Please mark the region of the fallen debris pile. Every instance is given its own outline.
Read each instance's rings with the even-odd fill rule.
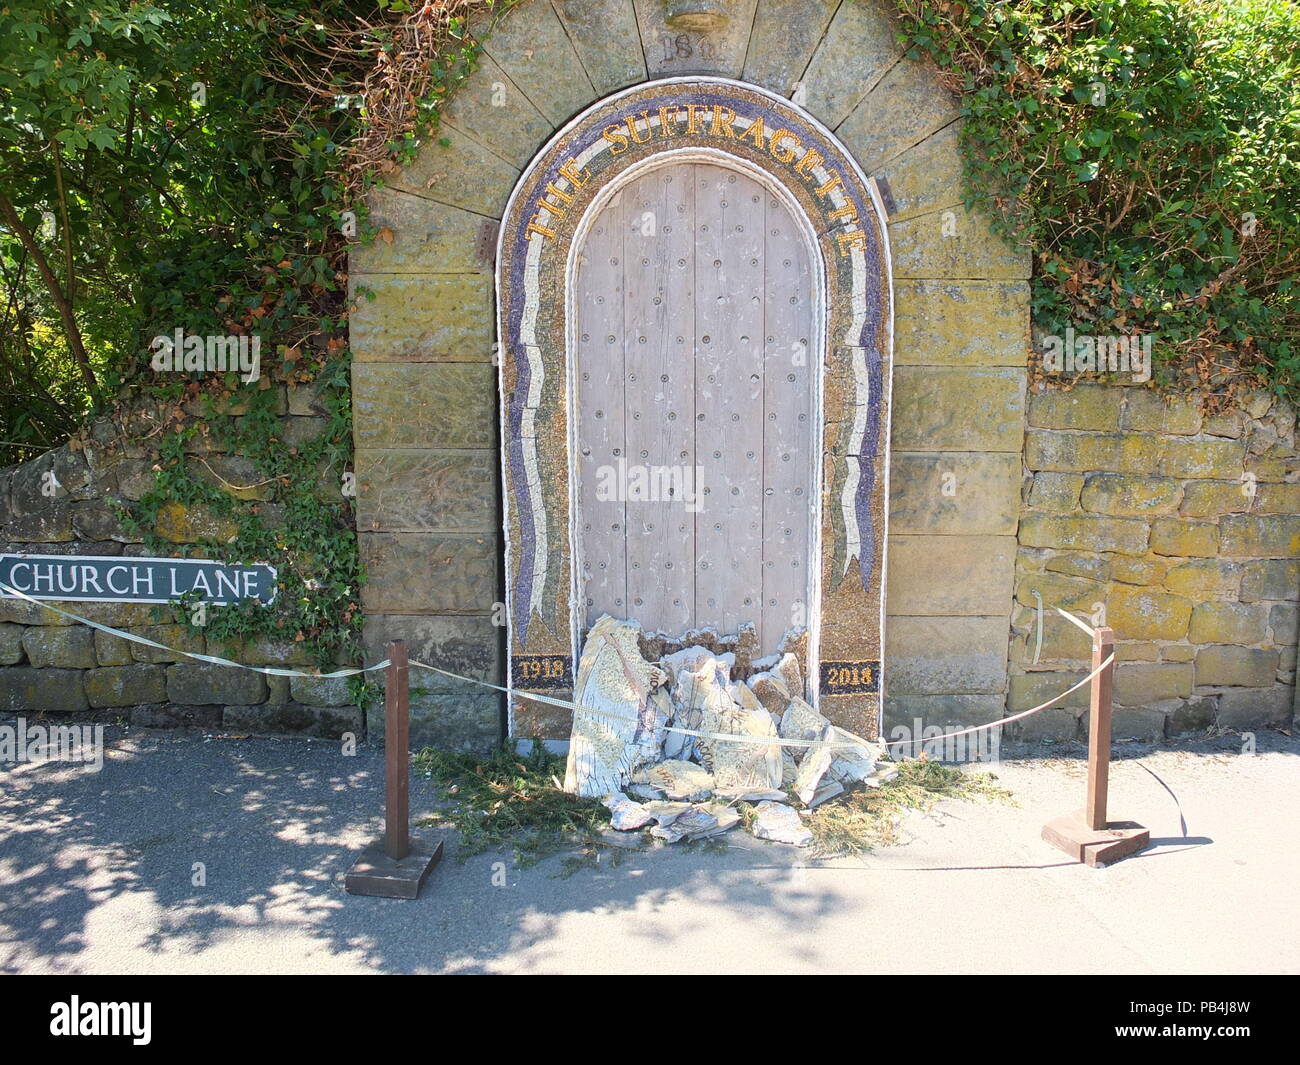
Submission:
[[[809,846],[814,838],[801,817],[855,782],[877,787],[895,774],[882,762],[883,748],[831,724],[800,696],[804,688],[799,658],[791,651],[752,660],[752,629],[728,640],[734,650],[720,651],[723,639],[700,633],[699,641],[669,652],[663,637],[646,637],[636,623],[604,616],[591,626],[575,680],[576,709],[563,789],[571,794],[603,800],[615,829],[634,832],[651,824],[650,835],[670,843],[719,835],[741,822],[739,802],[757,803],[749,828],[756,837],[799,846]],[[657,662],[646,659],[645,650],[662,652]]]

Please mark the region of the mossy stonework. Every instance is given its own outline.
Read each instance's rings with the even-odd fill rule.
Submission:
[[[1147,388],[1075,380],[1029,385],[1031,252],[999,238],[985,217],[964,207],[960,104],[928,64],[905,57],[892,4],[873,0],[525,0],[469,28],[483,43],[478,65],[441,108],[439,130],[367,199],[375,241],[354,247],[349,258],[352,419],[365,661],[378,660],[390,638],[406,639],[412,657],[489,684],[510,685],[512,659],[558,666],[561,698],[572,675],[576,620],[571,347],[566,337],[567,253],[591,205],[652,154],[682,150],[752,177],[808,229],[819,313],[806,376],[817,429],[806,448],[813,565],[805,662],[876,664],[876,689],[829,695],[810,677],[823,711],[854,731],[984,723],[1055,696],[1086,672],[1087,638],[1051,607],[1109,623],[1118,638],[1115,735],[1155,738],[1211,727],[1260,728],[1292,720],[1300,572],[1300,508],[1294,411],[1267,395],[1248,396],[1230,412],[1204,416],[1195,400],[1169,402]],[[29,603],[0,598],[0,713],[96,713],[139,723],[383,739],[381,702],[362,712],[348,683],[228,671],[87,629]],[[84,555],[210,553],[237,534],[229,516],[190,496],[149,509],[149,528],[132,528],[120,511],[149,497],[156,475],[144,428],[124,426],[120,410],[75,442],[0,474],[0,541],[5,552]],[[519,696],[512,708],[492,689],[418,671],[411,676],[412,745],[485,750],[504,733],[565,739],[570,715]],[[228,645],[147,604],[78,603],[77,613],[182,650],[308,670],[315,663],[299,641],[259,636]],[[257,506],[271,531],[301,519],[271,498],[249,456],[198,435],[183,447],[217,487]],[[342,424],[301,389],[281,386],[252,418],[289,446]],[[1015,727],[1022,738],[1072,739],[1083,735],[1085,692]],[[308,495],[343,509],[338,464],[323,463]],[[811,144],[843,186],[796,172]],[[627,151],[597,156],[607,127],[624,127]],[[62,486],[57,497],[41,492],[48,473]]]
[[[704,19],[659,1],[530,3],[512,7],[484,38],[484,62],[448,102],[438,140],[372,200],[372,218],[393,237],[353,253],[352,278],[376,294],[352,311],[360,532],[367,568],[367,642],[377,650],[381,634],[405,633],[415,654],[452,659],[449,668],[504,684],[510,652],[561,659],[570,678],[574,647],[565,382],[564,267],[547,271],[546,256],[560,263],[588,202],[651,153],[675,150],[721,153],[787,191],[818,242],[825,326],[813,358],[822,368],[823,477],[820,490],[819,597],[809,617],[817,661],[882,664],[887,699],[914,700],[955,695],[979,699],[990,718],[1006,693],[1025,391],[1029,259],[961,207],[958,104],[923,64],[903,58],[893,17],[883,4],[812,5],[771,0],[710,4]],[[482,468],[486,457],[507,474],[412,521],[410,506],[374,508],[370,500],[400,495],[381,475],[401,452],[413,485],[451,450]],[[457,739],[469,714],[496,725],[482,692],[441,681],[420,696],[415,729],[425,738]],[[873,734],[880,725],[878,693],[829,694],[810,691],[841,724]],[[519,735],[568,736],[564,713],[519,700],[512,724]],[[541,258],[541,288],[528,338],[510,332],[528,299],[520,272],[529,251]],[[812,145],[842,179],[842,195],[796,171]],[[450,583],[444,561],[465,539],[490,550],[457,567]],[[485,416],[497,343],[501,344],[502,409]],[[546,371],[541,392],[530,399],[521,379],[531,357]],[[493,622],[508,623],[508,649],[481,638]],[[491,330],[492,277],[501,271],[498,328]],[[524,526],[536,519],[546,534],[545,561]],[[490,522],[482,502],[500,491],[507,506]],[[630,115],[627,146],[602,137]],[[713,106],[739,117],[713,133]],[[491,431],[502,413],[504,462]],[[423,637],[432,624],[461,641]],[[539,195],[565,211],[538,214]],[[944,489],[956,474],[958,496]]]
[[[817,122],[881,194],[890,267],[881,289],[892,305],[892,385],[886,515],[883,724],[966,725],[988,721],[1058,693],[1087,657],[1048,616],[1043,651],[1025,643],[1035,597],[1086,612],[1108,601],[1127,656],[1149,652],[1152,662],[1124,663],[1118,685],[1125,708],[1149,696],[1153,710],[1121,714],[1118,731],[1151,734],[1215,721],[1264,724],[1289,705],[1294,636],[1286,625],[1297,594],[1284,516],[1193,517],[1211,502],[1205,491],[1232,485],[1252,468],[1246,446],[1206,431],[1182,437],[1188,417],[1141,389],[1115,389],[1114,424],[1026,426],[1030,254],[997,238],[986,219],[963,208],[959,104],[925,64],[904,58],[889,4],[719,0],[699,10],[658,0],[527,0],[502,15],[485,39],[483,61],[447,104],[438,141],[371,199],[374,217],[393,237],[352,255],[353,280],[374,292],[352,315],[362,554],[367,562],[367,643],[374,652],[393,633],[411,640],[413,653],[484,680],[506,684],[511,650],[572,666],[572,589],[562,291],[543,292],[536,335],[551,394],[527,398],[519,375],[530,354],[509,328],[526,295],[507,280],[495,304],[492,279],[526,250],[547,254],[545,237],[525,233],[532,221],[568,239],[601,179],[581,168],[571,188],[558,169],[588,145],[564,131],[586,112],[646,111],[643,133],[660,121],[660,105],[683,105],[669,120],[687,132],[686,96],[713,85]],[[495,734],[500,704],[480,689],[440,680],[417,696],[413,736],[458,744]],[[869,659],[871,581],[859,604],[841,615],[823,609],[822,660],[839,640],[846,658]],[[521,699],[511,715],[518,735],[567,736],[566,713]],[[1272,595],[1249,619],[1204,609],[1194,630],[1191,614],[1205,597],[1231,602],[1257,588]],[[1080,728],[1076,705],[1034,718],[1025,734],[1074,738]],[[567,213],[506,212],[517,186],[543,191],[548,181],[565,195],[547,197]],[[538,567],[520,526],[527,513],[548,522],[548,558]],[[875,730],[874,705],[863,700],[841,718],[850,727]],[[1090,390],[1048,391],[1035,404],[1068,406]],[[827,401],[836,399],[834,338],[824,367]],[[435,475],[450,462],[483,472],[470,481]],[[837,529],[823,535],[822,566],[833,573]],[[1233,625],[1253,642],[1237,649],[1223,635]],[[517,427],[525,412],[539,420],[532,436]],[[499,397],[494,386],[496,350],[504,379]],[[820,223],[818,237],[833,241],[834,224]],[[629,143],[645,152],[669,142]],[[1260,503],[1273,486],[1261,476]]]

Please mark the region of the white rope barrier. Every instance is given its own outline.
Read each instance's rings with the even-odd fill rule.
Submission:
[[[357,668],[347,668],[327,673],[311,672],[274,667],[253,666],[220,657],[195,653],[171,647],[138,635],[95,622],[27,595],[0,582],[0,591],[6,596],[20,599],[43,607],[59,615],[121,639],[204,662],[247,670],[273,676],[304,677],[320,679],[332,679],[355,675],[385,668],[391,663],[387,659],[372,666]]]
[[[364,667],[345,668],[326,673],[271,667],[253,666],[220,657],[186,651],[79,616],[0,583],[0,594],[35,604],[78,623],[124,640],[203,662],[257,672],[265,675],[329,679],[358,675],[387,668],[391,663],[389,659]],[[957,731],[911,740],[881,740],[875,741],[887,747],[930,743],[1000,727],[1023,719],[1054,706],[1091,681],[1115,661],[1112,653],[1095,669],[1071,687],[1054,698],[1032,708],[993,722]],[[870,741],[844,742],[786,739],[718,733],[661,725],[653,730],[707,740],[783,747],[857,750]],[[533,692],[520,693],[521,698],[586,714],[636,724],[640,719]],[[511,688],[460,674],[412,659],[409,665],[460,681],[508,694],[515,694]],[[1057,612],[1090,635],[1095,631],[1073,615],[1057,607]]]

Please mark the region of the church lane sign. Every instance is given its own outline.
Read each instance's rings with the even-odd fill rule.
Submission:
[[[132,603],[169,603],[197,593],[197,601],[220,607],[249,599],[267,605],[276,598],[276,568],[263,564],[231,565],[210,560],[146,557],[0,554],[0,597],[13,598],[3,589],[11,589],[36,600]]]

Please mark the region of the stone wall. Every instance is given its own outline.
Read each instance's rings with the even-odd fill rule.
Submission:
[[[663,0],[526,0],[509,11],[486,38],[481,65],[449,100],[438,137],[371,199],[372,218],[386,238],[354,251],[349,267],[357,296],[351,318],[360,538],[369,579],[363,594],[370,648],[397,633],[411,642],[412,654],[484,680],[504,682],[499,637],[501,585],[493,276],[496,228],[520,173],[556,129],[609,92],[654,78],[692,74],[729,77],[794,97],[838,136],[865,172],[886,189],[896,306],[893,441],[885,661],[887,720],[954,714],[958,720],[993,720],[1005,705],[1029,320],[1030,255],[997,239],[984,219],[962,207],[959,106],[926,65],[903,57],[890,4],[871,0],[724,0],[711,6],[727,16],[725,27],[708,34],[671,28]],[[412,739],[446,743],[479,742],[500,727],[497,697],[470,686],[437,680],[413,698]],[[567,725],[556,717],[554,737],[567,736]]]
[[[41,606],[9,597],[0,600],[0,714],[68,713],[155,727],[190,725],[248,732],[337,737],[348,731],[362,737],[362,714],[351,702],[346,680],[274,677],[196,661],[134,643],[73,622]],[[24,464],[0,470],[0,551],[57,555],[146,556],[140,536],[127,530],[120,520],[120,504],[142,498],[154,481],[148,441],[159,423],[155,412],[125,400],[114,415],[96,420],[82,438]],[[290,641],[257,640],[220,644],[171,621],[169,607],[143,604],[79,602],[54,604],[93,621],[146,637],[179,650],[217,655],[252,665],[312,667],[302,649]],[[206,477],[241,498],[262,498],[257,469],[240,456],[220,453],[203,427],[188,445],[196,467]],[[233,527],[204,510],[175,503],[163,508],[155,533],[177,545],[233,537]],[[326,421],[307,388],[278,388],[284,440],[305,439],[325,428]],[[322,475],[317,491],[322,499],[339,500],[338,477]],[[241,417],[232,406],[223,417]]]
[[[1115,736],[1153,739],[1210,727],[1251,728],[1282,724],[1292,718],[1300,579],[1300,492],[1294,411],[1262,394],[1248,397],[1242,411],[1204,418],[1194,401],[1167,402],[1146,388],[1081,385],[1071,390],[1034,390],[1028,404],[1008,707],[1012,712],[1038,704],[1087,673],[1089,637],[1050,609],[1051,603],[1109,624],[1118,636]],[[1086,687],[1064,705],[1027,719],[1020,730],[1027,737],[1075,738],[1086,728]],[[1038,650],[1035,591],[1044,603],[1042,645]]]

